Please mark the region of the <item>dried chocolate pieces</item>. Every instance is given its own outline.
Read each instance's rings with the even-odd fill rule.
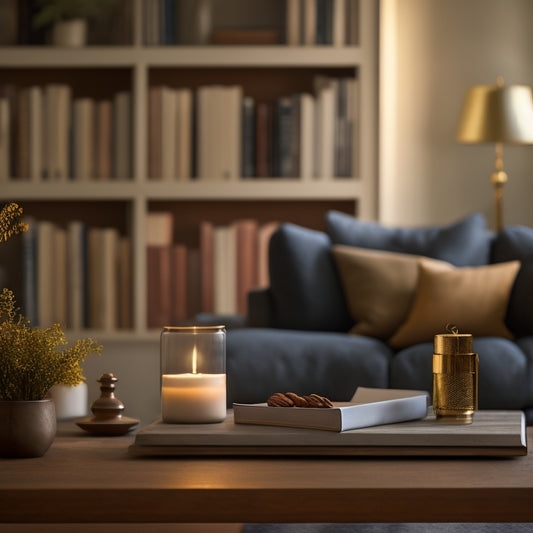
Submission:
[[[328,398],[314,394],[304,396],[300,396],[292,392],[282,393],[277,392],[268,398],[267,403],[268,406],[277,407],[292,407],[325,408],[329,408],[333,407],[333,403]]]

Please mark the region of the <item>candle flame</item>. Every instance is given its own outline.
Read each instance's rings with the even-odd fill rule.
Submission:
[[[197,373],[197,350],[196,346],[194,346],[192,354],[192,373],[195,374]]]

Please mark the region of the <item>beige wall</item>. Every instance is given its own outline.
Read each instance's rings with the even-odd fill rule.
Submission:
[[[413,225],[446,223],[475,211],[484,212],[493,221],[492,190],[489,177],[493,169],[493,145],[461,145],[454,140],[464,92],[470,85],[495,83],[497,75],[502,75],[507,83],[533,85],[533,2],[529,0],[381,0],[380,82],[380,220],[387,224]],[[533,146],[518,147],[510,146],[504,148],[505,166],[510,178],[505,192],[504,219],[505,224],[533,225]]]

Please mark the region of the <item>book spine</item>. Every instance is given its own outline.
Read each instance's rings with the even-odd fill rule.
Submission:
[[[347,0],[333,0],[332,27],[332,44],[337,47],[344,46],[347,42],[346,36],[347,20]]]
[[[207,312],[214,312],[214,225],[208,221],[203,221],[200,225],[200,245],[201,267],[201,285],[202,311]]]
[[[257,104],[256,117],[256,168],[255,173],[257,177],[268,177],[272,175],[272,142],[273,138],[272,131],[272,124],[273,114],[272,107],[269,103],[261,102]]]
[[[55,228],[51,222],[45,221],[39,221],[37,225],[37,288],[37,324],[41,327],[50,327],[55,320],[54,312],[55,290],[55,278],[54,274],[55,268],[54,262],[55,252],[54,232]]]
[[[214,312],[218,314],[235,314],[237,310],[236,299],[236,234],[234,226],[217,226],[214,230],[213,260],[214,266]]]
[[[38,266],[37,259],[37,223],[33,218],[28,218],[24,221],[28,224],[28,230],[22,234],[22,284],[23,306],[23,314],[34,324],[38,324],[38,314],[37,271]]]
[[[18,122],[17,157],[17,176],[21,179],[28,180],[30,173],[30,164],[29,166],[30,157],[30,94],[28,89],[24,89],[20,91],[18,101]]]
[[[98,101],[96,105],[95,145],[95,161],[96,163],[95,178],[101,180],[107,180],[111,179],[112,169],[112,104],[110,100]]]
[[[185,181],[191,179],[192,174],[193,138],[193,102],[192,91],[189,89],[177,89],[176,140],[176,160],[175,164],[176,168],[176,176],[179,181]]]
[[[248,292],[257,287],[258,259],[258,224],[256,220],[250,219],[236,221],[234,224],[236,235],[236,311],[243,315],[247,315],[247,300]]]
[[[53,236],[54,244],[54,256],[53,260],[54,268],[53,272],[54,300],[54,321],[58,322],[64,326],[67,324],[67,269],[67,236],[65,228],[55,227]]]
[[[85,328],[87,326],[86,317],[86,293],[87,289],[86,270],[86,225],[80,221],[71,221],[67,227],[67,246],[68,268],[67,272],[68,302],[67,308],[68,312],[68,318],[67,323],[68,327],[74,330]]]
[[[249,97],[244,97],[243,100],[242,123],[242,177],[247,178],[254,177],[255,173],[255,149],[256,141],[255,136],[256,132],[255,117],[255,103],[253,98]]]
[[[197,248],[187,249],[187,317],[191,318],[196,317],[197,314],[203,311],[202,306],[202,266],[200,250]]]
[[[171,265],[170,256],[171,246],[158,246],[148,245],[147,250],[147,327],[151,329],[155,328],[160,329],[170,324],[171,320],[171,297],[170,282],[171,276],[170,271]]]
[[[149,212],[146,219],[146,241],[148,245],[161,246],[169,246],[173,243],[174,220],[173,214],[171,212],[163,211]]]
[[[95,158],[94,141],[95,137],[94,132],[95,104],[94,100],[88,98],[74,99],[73,108],[73,180],[86,181],[94,177],[93,164]]]
[[[118,274],[118,288],[119,292],[118,303],[119,307],[118,312],[118,327],[121,329],[131,329],[133,325],[132,322],[132,274],[131,239],[128,237],[121,237],[119,243]]]
[[[177,117],[177,95],[175,90],[171,88],[165,87],[163,89],[161,107],[161,144],[162,148],[161,159],[161,176],[164,181],[174,181],[176,174],[176,170],[175,166],[176,158],[175,154],[177,146],[177,137],[176,139],[177,129],[176,123]]]
[[[171,304],[172,304],[171,313],[171,323],[176,325],[186,320],[187,316],[188,295],[187,262],[187,248],[182,244],[174,244],[171,249],[171,270],[172,274],[170,278]]]
[[[66,182],[70,173],[70,151],[71,135],[72,91],[70,86],[61,84],[56,87],[55,96],[54,100],[57,105],[57,113],[52,116],[48,115],[49,119],[57,123],[57,143],[54,147],[55,153],[53,156],[53,161],[55,165],[51,170],[51,177],[56,181]],[[50,122],[46,125],[50,128]]]
[[[161,135],[162,109],[163,87],[151,87],[149,90],[149,120],[148,129],[149,133],[148,144],[148,171],[150,179],[160,179],[162,176],[162,140]]]
[[[0,100],[0,182],[7,182],[11,176],[11,146],[10,107],[8,98],[1,97]]]
[[[102,277],[102,283],[99,289],[101,292],[101,307],[100,312],[101,328],[107,331],[113,331],[117,329],[118,321],[118,251],[119,236],[118,231],[114,228],[103,228],[100,235],[101,243],[101,252],[100,256]]]
[[[285,27],[285,43],[289,46],[297,46],[300,42],[300,0],[286,0]]]
[[[277,105],[277,131],[276,138],[277,156],[275,159],[277,163],[276,175],[280,177],[291,177],[293,174],[291,153],[292,119],[292,102],[290,97],[279,98]]]
[[[39,182],[42,176],[43,130],[43,97],[42,90],[39,86],[34,86],[29,89],[29,176],[32,182]]]
[[[89,228],[87,232],[87,327],[97,329],[102,327],[101,314],[102,307],[101,294],[101,288],[103,285],[103,275],[101,269],[100,255],[101,255],[101,228]]]
[[[309,46],[312,46],[316,44],[317,15],[317,11],[316,0],[303,0],[303,31],[302,44]]]
[[[114,157],[115,168],[114,169],[114,178],[121,180],[131,178],[131,127],[132,123],[131,112],[131,93],[123,91],[116,94],[114,97],[113,121],[114,125],[113,132],[113,142],[115,150]]]
[[[299,160],[300,170],[299,174],[302,180],[311,180],[315,174],[314,159],[314,142],[315,120],[315,104],[313,96],[309,94],[300,94],[300,113],[299,117],[300,121],[300,147],[299,152],[300,156]]]

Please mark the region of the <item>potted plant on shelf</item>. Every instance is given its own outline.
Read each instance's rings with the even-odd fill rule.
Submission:
[[[104,10],[110,9],[116,2],[116,0],[37,0],[37,4],[39,8],[33,19],[33,24],[35,28],[51,27],[52,31],[52,43],[57,46],[74,47],[84,46],[87,41],[87,20],[92,17],[96,16]]]
[[[65,335],[58,323],[46,328],[32,327],[31,322],[21,314],[16,306],[13,292],[5,287],[0,294],[0,457],[38,457],[45,453],[55,438],[56,428],[56,418],[53,400],[46,397],[49,390],[56,384],[76,385],[84,381],[81,364],[89,353],[101,354],[102,346],[92,339],[78,339],[73,346],[68,347]],[[12,203],[5,206],[0,212],[0,243],[27,229],[26,224],[20,220],[22,209],[16,204]]]

